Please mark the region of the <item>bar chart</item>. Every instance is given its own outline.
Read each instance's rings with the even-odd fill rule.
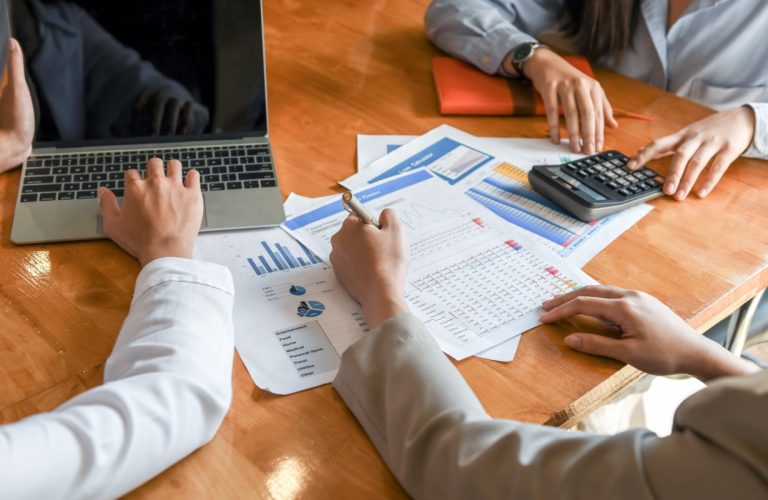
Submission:
[[[277,242],[270,242],[262,240],[259,248],[260,254],[250,257],[245,258],[252,269],[258,276],[266,275],[271,273],[296,269],[310,267],[322,262],[320,258],[299,242],[295,242],[293,251],[288,244]]]

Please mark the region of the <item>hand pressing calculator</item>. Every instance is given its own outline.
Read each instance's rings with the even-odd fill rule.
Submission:
[[[529,182],[534,189],[582,221],[592,221],[663,195],[662,188],[664,180],[659,174],[645,167],[630,172],[626,167],[629,158],[617,151],[608,151],[560,165],[536,165],[528,174]]]

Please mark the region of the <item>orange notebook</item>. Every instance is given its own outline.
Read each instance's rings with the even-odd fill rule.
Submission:
[[[512,115],[525,116],[546,115],[542,99],[532,86],[525,84],[518,80],[496,75],[489,75],[471,65],[450,57],[435,57],[433,61],[433,75],[440,103],[440,113],[445,114],[470,115]],[[566,61],[593,79],[594,74],[588,61],[582,56],[563,56]],[[621,110],[614,110],[614,115],[649,120],[653,118]]]

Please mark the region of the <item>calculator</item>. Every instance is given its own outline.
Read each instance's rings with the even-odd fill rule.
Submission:
[[[610,215],[630,207],[664,195],[662,189],[664,178],[646,166],[631,172],[625,167],[630,158],[617,151],[611,150],[559,165],[536,165],[527,175],[532,188],[580,220],[588,222]]]

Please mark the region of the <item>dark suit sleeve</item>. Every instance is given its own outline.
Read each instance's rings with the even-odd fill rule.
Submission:
[[[421,322],[411,315],[392,318],[345,351],[334,385],[402,485],[416,498],[527,498],[611,498],[634,499],[667,498],[766,498],[768,469],[768,432],[764,424],[768,409],[768,372],[739,380],[725,381],[689,399],[680,409],[673,435],[663,439],[646,430],[633,430],[609,437],[490,418],[462,377],[442,353]],[[719,426],[720,419],[728,420],[728,426]],[[738,402],[739,412],[730,412]]]

